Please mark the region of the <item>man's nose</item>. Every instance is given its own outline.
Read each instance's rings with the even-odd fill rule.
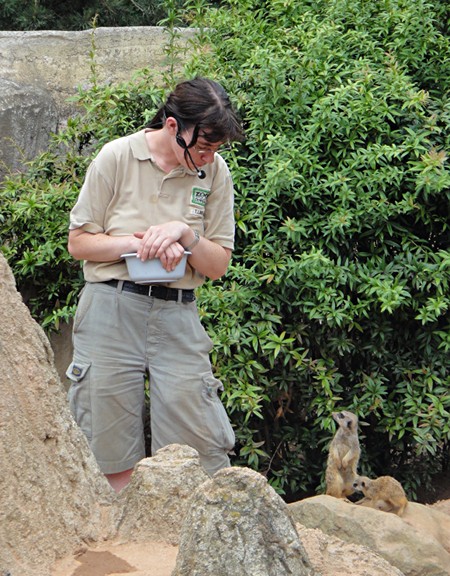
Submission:
[[[207,163],[212,163],[214,160],[214,156],[215,152],[211,150],[212,151],[208,150],[206,151],[202,151],[200,155],[201,160]]]

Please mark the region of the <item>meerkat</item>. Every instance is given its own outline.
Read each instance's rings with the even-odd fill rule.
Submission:
[[[390,476],[383,476],[373,479],[363,476],[358,476],[353,483],[353,490],[364,493],[364,498],[355,504],[370,507],[383,511],[393,513],[402,516],[408,503],[403,487],[396,479]]]
[[[353,483],[357,475],[357,470],[360,454],[360,448],[358,434],[358,417],[350,411],[334,412],[332,416],[339,426],[337,431],[330,444],[325,478],[326,482],[326,494],[339,498],[345,498],[354,493]]]

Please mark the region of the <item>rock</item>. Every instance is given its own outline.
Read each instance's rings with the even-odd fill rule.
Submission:
[[[80,113],[78,105],[71,100],[77,93],[79,88],[92,86],[94,81],[99,85],[117,85],[122,82],[131,82],[134,72],[147,68],[155,78],[160,77],[166,65],[165,45],[169,41],[164,27],[106,27],[93,30],[71,31],[0,31],[0,126],[1,130],[0,163],[0,181],[11,170],[22,169],[25,161],[33,159],[37,153],[45,150],[50,135],[64,125],[69,117]],[[178,30],[178,42],[185,47],[195,31],[188,28]],[[92,51],[95,55],[95,79],[93,73]]]
[[[134,71],[145,68],[161,75],[166,66],[166,57],[164,48],[168,40],[167,33],[163,27],[141,26],[132,27],[101,27],[94,29],[75,31],[0,31],[0,77],[49,91],[56,102],[61,115],[65,117],[76,112],[76,107],[67,100],[76,94],[78,87],[92,85],[93,79],[91,52],[95,52],[95,80],[100,85],[112,85],[131,80]],[[179,42],[185,45],[194,34],[193,29],[179,29]]]
[[[309,528],[319,528],[328,535],[340,538],[346,542],[366,546],[381,556],[407,576],[448,576],[450,572],[450,555],[436,538],[426,529],[418,530],[420,512],[416,512],[421,508],[428,508],[419,504],[410,503],[403,519],[393,514],[355,505],[329,496],[320,495],[287,505],[295,521]],[[415,522],[414,527],[407,523],[406,514],[410,514],[409,520]]]
[[[50,134],[56,130],[58,123],[56,106],[49,92],[45,89],[0,78],[0,176],[6,173],[6,166],[10,171],[18,170],[24,167],[25,163],[47,148]]]
[[[436,502],[432,505],[430,505],[431,508],[436,509],[445,514],[450,515],[450,500],[446,499],[448,500],[440,500]]]
[[[98,468],[85,438],[70,415],[60,381],[53,365],[53,353],[44,332],[32,318],[16,289],[12,272],[0,252],[0,460],[2,468],[0,478],[0,574],[10,574],[14,576],[48,576],[51,564],[58,558],[69,553],[86,541],[102,539],[112,528],[111,504],[114,498],[112,490]]]
[[[404,576],[403,573],[367,547],[355,544],[349,544],[333,536],[327,535],[319,529],[309,529],[297,523],[297,531],[313,566],[322,576]]]
[[[427,534],[435,539],[450,555],[450,516],[444,512],[443,508],[433,507],[424,505],[417,503],[410,502],[402,518],[406,523],[415,528],[418,532]]]
[[[263,476],[247,468],[234,467],[221,470],[199,487],[193,495],[190,507],[183,523],[179,550],[176,566],[172,576],[282,576],[286,575],[307,576],[315,576],[314,571],[288,512],[287,506],[269,485]]]
[[[153,457],[141,460],[135,468],[130,484],[120,493],[119,504],[122,508],[122,516],[119,522],[117,537],[122,541],[143,541],[156,540],[165,541],[174,545],[179,542],[182,521],[187,511],[190,498],[195,490],[209,478],[200,464],[198,452],[187,446],[171,445],[158,450]]]

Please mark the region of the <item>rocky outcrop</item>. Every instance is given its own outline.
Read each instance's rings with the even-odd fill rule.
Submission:
[[[0,77],[0,176],[9,171],[14,171],[22,168],[25,163],[47,148],[51,131],[55,132],[58,125],[58,114],[56,105],[50,93],[45,89],[27,84],[21,84]]]
[[[161,449],[151,458],[147,458],[138,463],[133,473],[131,482],[120,494],[118,505],[122,508],[118,527],[117,538],[121,541],[128,541],[143,542],[151,540],[168,542],[174,545],[179,543],[181,527],[181,520],[185,516],[191,496],[200,485],[207,481],[209,477],[200,464],[198,452],[187,446],[171,445]]]
[[[173,576],[281,576],[294,574],[298,576],[316,576],[304,548],[300,541],[294,525],[287,511],[287,506],[269,485],[263,476],[247,468],[227,468],[216,473],[212,479],[205,483],[194,493],[190,507],[184,519],[177,562]]]
[[[404,576],[402,572],[396,568],[368,547],[346,542],[336,537],[326,534],[319,529],[309,529],[299,524],[296,524],[297,531],[310,559],[313,566],[321,576]]]
[[[433,518],[433,508],[410,502],[403,518],[398,517],[397,515],[363,507],[328,496],[323,495],[306,499],[289,505],[289,509],[296,522],[308,528],[318,528],[328,535],[336,537],[346,542],[364,546],[377,553],[407,576],[448,576],[450,572],[450,555],[441,543],[450,542],[449,517],[437,511]],[[439,533],[439,540],[435,537]]]
[[[169,37],[162,27],[121,27],[79,31],[42,31],[26,32],[0,31],[0,181],[9,170],[23,169],[24,163],[46,148],[50,133],[55,131],[71,116],[78,112],[76,105],[68,100],[77,93],[79,87],[89,87],[94,81],[92,68],[95,61],[95,82],[100,85],[117,84],[124,81],[131,81],[136,70],[149,69],[156,77],[164,71],[165,63],[164,47]],[[187,29],[180,29],[178,33],[180,43],[184,44],[193,32]],[[93,52],[95,56],[94,62],[91,57]]]
[[[147,68],[152,71],[163,71],[165,66],[164,46],[168,39],[167,33],[160,27],[121,27],[117,28],[97,28],[93,30],[73,31],[34,31],[28,32],[0,31],[0,77],[22,84],[48,91],[56,102],[62,116],[66,116],[74,111],[73,105],[67,100],[76,93],[79,86],[87,86],[92,83],[91,52],[95,52],[95,65],[96,83],[101,84],[113,84],[131,80],[133,72],[140,69]],[[179,29],[180,40],[192,36],[192,31]]]
[[[84,436],[75,424],[67,408],[60,381],[53,365],[53,353],[44,332],[32,319],[27,308],[16,290],[13,275],[0,252],[0,460],[1,464],[0,485],[0,574],[11,574],[15,576],[48,576],[50,566],[59,556],[70,553],[83,542],[100,539],[106,536],[112,527],[109,515],[109,505],[112,501],[112,491],[98,468]]]

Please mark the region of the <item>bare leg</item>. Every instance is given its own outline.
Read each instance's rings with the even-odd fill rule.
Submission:
[[[129,469],[122,472],[111,474],[105,474],[105,476],[114,490],[118,493],[129,483],[130,479],[133,469]]]

